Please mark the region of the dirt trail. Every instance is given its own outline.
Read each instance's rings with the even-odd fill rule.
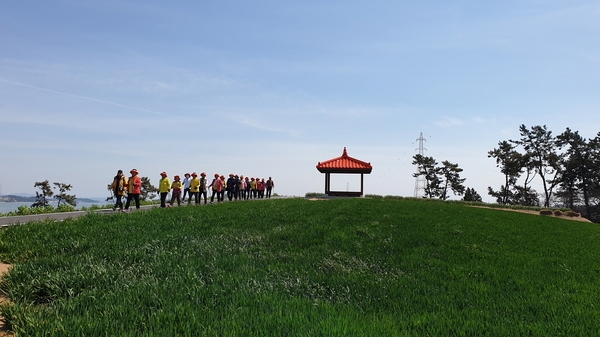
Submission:
[[[481,206],[471,206],[469,207],[483,208],[499,210],[506,211],[516,212],[529,214],[540,215],[540,211],[526,210],[514,209],[504,208],[500,208]],[[583,222],[587,222],[591,223],[592,221],[586,218],[580,216],[578,217],[571,217],[564,215],[560,216],[552,215],[545,215],[543,216],[560,218],[562,219],[578,221]]]

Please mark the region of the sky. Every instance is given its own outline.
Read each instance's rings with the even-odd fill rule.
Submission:
[[[120,168],[127,173],[134,167],[156,185],[163,170],[171,177],[189,172],[232,174],[274,179],[276,194],[302,197],[308,192],[324,192],[324,175],[316,170],[317,163],[340,156],[346,146],[349,156],[372,164],[372,173],[364,176],[364,194],[413,196],[415,187],[413,156],[418,153],[420,132],[426,140],[424,155],[458,164],[466,187],[474,188],[488,203],[487,186],[498,189],[504,180],[493,159],[486,156],[500,141],[519,138],[519,126],[545,125],[556,135],[568,127],[591,139],[600,131],[600,2],[572,0],[442,1],[275,1],[89,0],[5,1],[0,12],[0,194],[35,193],[35,182],[44,180],[72,184],[72,193],[80,197],[109,196],[106,187]],[[333,190],[360,190],[360,178],[355,175],[334,177]]]

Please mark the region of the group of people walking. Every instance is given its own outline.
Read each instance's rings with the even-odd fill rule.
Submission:
[[[186,202],[190,205],[193,198],[196,205],[201,204],[203,198],[204,204],[208,204],[208,190],[212,191],[210,202],[224,202],[226,196],[229,201],[270,198],[275,183],[270,176],[266,182],[264,178],[247,177],[231,174],[226,181],[223,175],[215,174],[209,185],[205,171],[199,175],[195,172],[185,174],[183,180],[176,174],[171,182],[166,172],[161,172],[159,184],[160,207],[167,207],[167,198],[170,192],[171,196],[168,206],[173,206],[176,202],[178,206]],[[121,169],[114,178],[110,188],[116,200],[112,210],[121,209],[124,213],[129,209],[131,202],[135,202],[136,208],[140,209],[140,198],[142,182],[137,169],[131,169],[131,177],[126,178]],[[127,199],[124,207],[122,200],[125,195]]]

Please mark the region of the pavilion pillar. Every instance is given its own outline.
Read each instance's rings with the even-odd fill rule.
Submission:
[[[360,192],[361,190],[361,196],[364,196],[363,183],[364,185],[364,175],[365,174],[361,173],[361,187]]]

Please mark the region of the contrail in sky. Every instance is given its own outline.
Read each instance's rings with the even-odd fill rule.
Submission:
[[[98,99],[79,95],[67,93],[35,86],[27,84],[11,81],[0,78],[0,82],[16,85],[57,94],[78,98],[87,100],[121,107],[136,110],[150,113],[164,116],[173,117],[178,117],[169,114],[163,113],[141,108],[126,105],[108,101]]]

